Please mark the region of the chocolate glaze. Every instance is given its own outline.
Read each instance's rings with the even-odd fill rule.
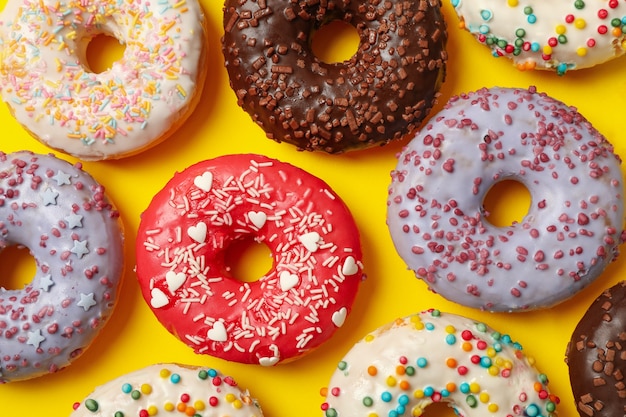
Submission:
[[[566,359],[569,368],[570,380],[578,411],[581,417],[615,417],[626,416],[626,281],[622,281],[604,292],[594,301],[577,326],[568,345]]]
[[[226,0],[224,10],[222,49],[232,88],[236,94],[238,102],[264,130],[269,139],[293,144],[301,150],[317,150],[333,153],[385,144],[414,130],[428,114],[439,94],[439,90],[445,78],[447,57],[446,49],[447,33],[439,0],[407,0],[403,1],[373,0]],[[341,63],[323,63],[311,50],[312,34],[326,23],[339,19],[353,25],[359,34],[360,43],[354,56]]]

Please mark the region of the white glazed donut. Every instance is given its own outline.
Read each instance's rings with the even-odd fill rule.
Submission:
[[[95,0],[86,3],[76,0],[13,0],[8,2],[0,17],[0,38],[2,50],[0,65],[0,92],[15,118],[38,140],[50,147],[85,160],[120,158],[137,153],[161,141],[181,125],[196,105],[204,78],[205,37],[203,12],[197,0],[166,0],[154,2]],[[124,56],[109,69],[97,75],[88,68],[86,51],[89,40],[100,34],[109,34],[125,45]]]
[[[74,405],[74,411],[69,417],[143,417],[167,415],[202,417],[262,417],[263,413],[256,399],[252,398],[248,392],[241,389],[233,377],[225,375],[212,368],[196,367],[171,363],[151,365],[119,377],[98,387],[82,401]]]
[[[525,416],[556,417],[559,398],[548,391],[548,377],[536,369],[534,359],[526,355],[520,344],[512,340],[510,335],[498,332],[485,324],[465,317],[430,310],[397,320],[370,333],[352,347],[339,363],[327,387],[321,391],[327,397],[322,406],[326,417],[378,416],[382,417],[421,416],[429,405],[438,402],[448,403],[460,417],[483,416],[502,417]]]
[[[433,290],[448,299],[467,306],[494,311],[519,311],[552,306],[569,298],[593,281],[617,255],[623,229],[623,184],[619,158],[614,153],[611,145],[577,110],[531,88],[529,90],[506,88],[483,89],[452,98],[412,140],[399,156],[389,191],[387,221],[396,249],[407,264]],[[531,207],[521,222],[505,227],[497,227],[489,223],[483,207],[483,200],[492,186],[503,179],[521,182],[531,193]]]
[[[556,71],[561,76],[569,70],[592,67],[623,55],[626,50],[626,0],[598,0],[594,1],[572,0],[451,0],[460,20],[460,27],[472,33],[477,40],[490,48],[494,57],[504,56],[511,59],[520,70],[545,69]]]
[[[15,245],[28,247],[36,262],[36,273],[31,282],[22,289],[7,289],[0,287],[0,383],[27,379],[54,372],[66,367],[86,349],[109,318],[117,301],[117,295],[123,271],[123,242],[122,227],[118,212],[107,199],[104,187],[98,183],[78,165],[72,165],[51,155],[36,155],[29,152],[18,152],[11,154],[0,153],[0,250]]]

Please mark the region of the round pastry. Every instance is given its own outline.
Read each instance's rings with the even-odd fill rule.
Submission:
[[[618,0],[605,0],[592,2],[559,0],[550,2],[533,0],[522,1],[490,0],[467,1],[451,0],[460,20],[460,27],[472,33],[479,42],[489,47],[494,57],[504,56],[512,60],[519,70],[543,69],[556,71],[560,76],[571,70],[592,67],[623,55],[626,50],[626,3]]]
[[[576,327],[567,348],[566,357],[572,389],[580,417],[612,417],[626,414],[626,382],[623,374],[626,369],[626,281],[622,281],[604,292],[593,302]]]
[[[362,278],[362,257],[358,229],[348,209],[336,193],[320,179],[296,167],[258,155],[228,155],[198,163],[177,174],[154,198],[142,216],[137,239],[137,274],[144,297],[161,323],[172,333],[198,352],[232,361],[269,366],[302,356],[327,340],[343,323],[350,311]],[[231,275],[225,256],[233,243],[250,238],[269,247],[273,261],[271,269],[257,281],[247,282]]]
[[[467,306],[493,311],[517,311],[549,307],[569,298],[593,281],[617,255],[623,229],[623,185],[619,159],[611,145],[577,110],[531,88],[527,90],[507,88],[484,89],[452,98],[442,111],[412,140],[399,156],[389,189],[387,221],[395,247],[408,266],[433,290],[448,299]],[[530,209],[520,222],[502,228],[491,224],[482,202],[492,186],[503,180],[517,181],[527,188],[531,196]]]
[[[239,104],[265,132],[268,138],[295,145],[299,150],[316,150],[334,153],[385,144],[416,129],[432,108],[444,80],[447,59],[446,48],[447,34],[439,0],[428,1],[412,0],[399,2],[361,1],[354,0],[317,2],[266,0],[227,0],[224,9],[224,33],[222,47],[231,86]],[[326,63],[317,58],[311,49],[313,35],[320,27],[334,20],[341,20],[355,27],[361,40],[357,52],[348,60],[338,63]]]
[[[206,41],[203,12],[197,0],[146,2],[99,0],[90,1],[88,5],[73,0],[9,1],[0,16],[0,35],[4,49],[0,57],[0,92],[15,118],[36,138],[47,146],[85,160],[98,160],[125,157],[139,152],[163,140],[184,122],[198,101],[204,78]],[[86,50],[91,39],[101,33],[117,38],[125,47],[124,56],[103,73],[94,73],[89,67],[86,57]]]
[[[13,246],[23,246],[29,249],[36,262],[36,272],[33,280],[22,289],[7,289],[0,287],[0,383],[27,379],[58,371],[68,365],[88,347],[109,318],[115,305],[123,270],[123,241],[122,226],[118,213],[106,197],[104,188],[78,165],[72,165],[51,155],[38,155],[28,152],[18,152],[11,154],[0,153],[0,250]]]
[[[144,417],[161,415],[160,411],[195,417],[262,417],[263,413],[257,401],[239,387],[233,377],[227,376],[212,368],[186,366],[172,363],[152,365],[121,376],[98,387],[81,402],[74,405],[74,411],[69,417],[112,417],[133,416]]]
[[[327,397],[322,407],[326,417],[387,416],[421,416],[429,405],[444,401],[460,416],[538,416],[549,417],[556,416],[559,399],[548,390],[548,377],[536,369],[533,358],[526,356],[520,344],[512,340],[510,335],[498,332],[487,325],[465,317],[430,310],[392,322],[370,333],[352,347],[339,363],[327,387],[320,392]]]

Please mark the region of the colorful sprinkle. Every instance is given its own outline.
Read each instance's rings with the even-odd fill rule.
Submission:
[[[494,57],[506,56],[510,58],[520,70],[539,69],[555,70],[560,75],[564,75],[568,70],[591,67],[619,56],[626,52],[626,38],[623,21],[626,14],[626,4],[613,0],[588,3],[580,0],[556,3],[533,0],[521,7],[518,1],[510,1],[499,7],[486,9],[484,5],[490,2],[478,1],[453,2],[453,6],[462,22],[462,27],[474,34],[477,40],[490,48]],[[609,32],[607,20],[614,30]],[[586,49],[590,44],[594,45],[592,51]],[[543,37],[552,32],[554,36]]]
[[[368,416],[404,416],[410,409],[413,416],[418,416],[433,402],[445,401],[456,410],[462,402],[476,411],[477,415],[490,413],[495,414],[502,410],[519,410],[516,414],[529,416],[536,413],[536,417],[555,417],[557,398],[547,391],[547,377],[534,369],[532,361],[521,352],[521,346],[507,336],[493,330],[485,324],[454,315],[428,311],[395,322],[390,326],[384,326],[370,334],[375,336],[372,342],[356,344],[342,360],[351,369],[377,369],[377,372],[358,373],[337,371],[331,378],[329,390],[319,391],[327,400],[321,405],[328,417],[330,409],[333,416],[340,417],[346,413],[352,415],[359,413]],[[473,346],[473,350],[484,352],[483,356],[468,354],[461,344],[448,344],[447,339],[451,334]],[[431,325],[422,329],[417,329],[409,324],[417,322],[415,316]],[[419,364],[416,372],[409,374],[406,370],[411,362]],[[389,352],[403,352],[398,360],[392,361]],[[515,375],[515,383],[504,382],[500,379],[509,377]],[[501,375],[500,370],[507,368],[508,376]],[[396,375],[401,375],[403,379],[399,381]],[[368,393],[363,387],[371,387]],[[373,350],[378,356],[373,359]]]

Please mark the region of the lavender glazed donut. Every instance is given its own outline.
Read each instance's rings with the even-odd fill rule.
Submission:
[[[533,89],[487,88],[453,98],[408,145],[399,156],[389,189],[387,221],[392,238],[398,252],[410,268],[433,290],[446,298],[464,305],[491,311],[521,311],[552,306],[567,299],[596,279],[617,255],[624,224],[623,185],[619,159],[610,144],[577,110]],[[514,180],[524,185],[531,194],[531,208],[521,221],[506,227],[497,227],[490,223],[483,208],[483,200],[491,187],[502,180]]]
[[[68,365],[86,349],[109,318],[115,305],[123,268],[123,234],[118,212],[107,199],[104,188],[78,165],[72,165],[51,155],[38,155],[28,152],[18,152],[11,154],[0,153],[0,250],[15,245],[28,247],[36,262],[36,272],[33,280],[22,289],[7,289],[0,287],[0,383],[27,379],[58,371]]]

